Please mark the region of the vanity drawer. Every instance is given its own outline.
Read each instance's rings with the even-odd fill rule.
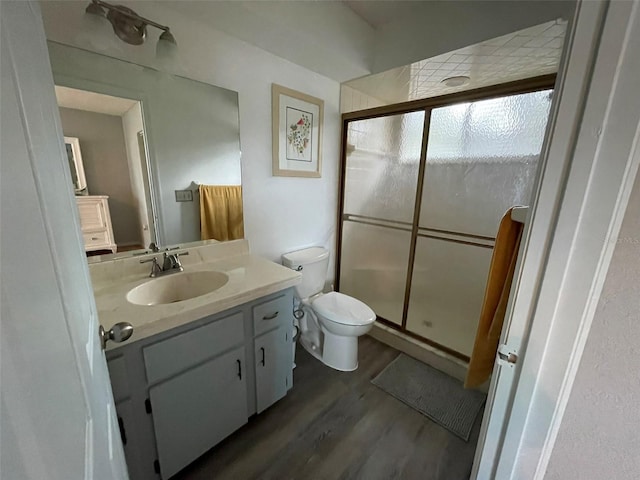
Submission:
[[[257,305],[253,307],[253,316],[254,330],[255,336],[279,326],[282,320],[293,308],[289,296],[283,295]]]
[[[244,342],[244,325],[242,311],[221,319],[143,348],[143,353],[148,383],[152,384],[170,377],[232,348],[236,347]]]
[[[85,248],[89,248],[99,246],[110,245],[108,232],[105,230],[101,231],[89,232],[82,232]]]

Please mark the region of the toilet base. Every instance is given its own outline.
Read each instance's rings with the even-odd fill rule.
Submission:
[[[337,370],[344,371],[355,371],[358,367],[358,360],[357,356],[358,346],[358,336],[341,336],[335,335],[324,330],[324,337],[322,361],[328,366]]]
[[[307,339],[304,335],[300,337],[300,343],[306,351],[326,365],[334,369],[341,371],[354,371],[358,368],[357,349],[358,342],[357,341],[358,337],[337,336],[325,331],[324,332],[324,341],[322,347],[317,346]]]

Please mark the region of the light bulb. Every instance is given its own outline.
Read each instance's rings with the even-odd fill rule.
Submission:
[[[88,46],[90,50],[104,52],[119,48],[117,44],[119,40],[114,33],[111,25],[104,15],[92,12],[84,14],[83,27],[77,38],[83,46]]]
[[[161,68],[166,71],[175,70],[178,58],[177,44],[172,34],[168,31],[164,31],[160,36],[156,46],[156,61]]]

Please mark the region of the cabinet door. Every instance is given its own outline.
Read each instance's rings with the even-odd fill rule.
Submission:
[[[139,459],[139,445],[137,441],[135,424],[136,423],[132,399],[129,399],[115,404],[119,430],[124,450],[129,477],[132,479],[155,478],[152,465],[143,465]]]
[[[241,347],[189,370],[151,388],[150,398],[162,479],[169,478],[247,422],[246,372],[244,348]]]
[[[82,231],[88,231],[107,228],[106,214],[104,205],[105,199],[93,197],[76,197],[81,225]]]
[[[288,388],[289,377],[292,369],[292,351],[290,339],[290,334],[284,326],[256,338],[254,343],[255,347],[257,413],[261,412],[286,395]]]

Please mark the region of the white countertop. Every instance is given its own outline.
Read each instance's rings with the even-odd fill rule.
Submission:
[[[122,343],[109,342],[106,350],[111,350],[205,317],[237,306],[296,285],[301,282],[301,275],[297,272],[267,260],[248,254],[243,254],[208,262],[185,265],[184,272],[207,271],[219,271],[228,275],[229,281],[222,287],[210,293],[191,299],[170,304],[147,306],[136,305],[128,302],[126,296],[129,291],[139,285],[152,280],[145,274],[137,273],[114,281],[94,283],[94,291],[100,324],[107,330],[116,323],[125,321],[133,324],[134,332],[130,339]],[[169,276],[182,274],[178,273]]]

